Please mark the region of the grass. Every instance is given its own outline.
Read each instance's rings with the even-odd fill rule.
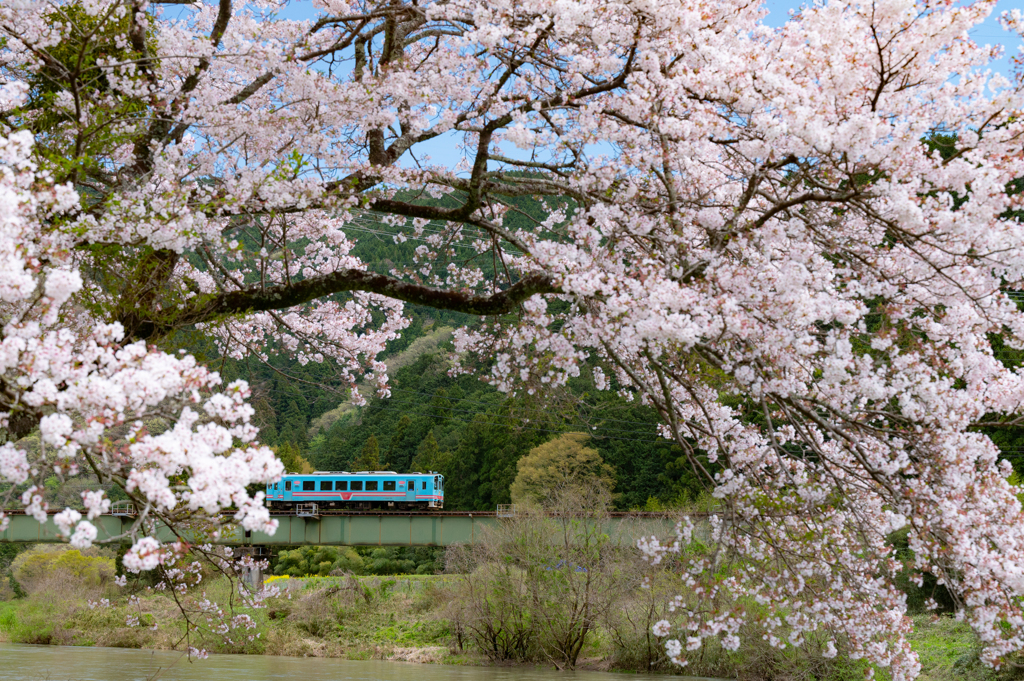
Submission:
[[[919,678],[925,681],[983,681],[1022,678],[1013,669],[993,670],[982,664],[979,658],[979,642],[968,625],[949,616],[918,615],[914,617],[915,630],[909,638],[920,659],[922,670]]]
[[[271,581],[283,587],[281,595],[267,600],[266,608],[237,610],[252,617],[256,628],[234,632],[226,637],[211,631],[199,631],[193,643],[212,652],[337,657],[353,659],[412,659],[417,651],[429,650],[424,661],[448,661],[450,636],[447,624],[434,616],[431,605],[423,602],[430,584],[451,578],[416,575],[408,577],[316,578]],[[162,649],[179,648],[185,631],[183,618],[170,598],[160,592],[141,593],[137,605],[129,605],[121,598],[110,606],[91,606],[84,600],[72,603],[58,601],[42,594],[0,604],[0,641]],[[207,583],[201,596],[225,604],[230,588],[224,579]],[[457,656],[456,662],[464,662],[464,656]]]

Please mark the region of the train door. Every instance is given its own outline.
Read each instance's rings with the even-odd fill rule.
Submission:
[[[416,479],[408,479],[406,482],[406,501],[416,501]]]

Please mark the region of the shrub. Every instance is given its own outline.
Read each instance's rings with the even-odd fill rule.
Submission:
[[[289,551],[284,551],[279,554],[278,563],[274,570],[274,575],[297,577],[312,575],[326,576],[334,572],[343,572],[358,573],[362,571],[363,565],[363,560],[353,548],[347,547],[340,548],[317,546],[305,546]]]
[[[296,577],[356,574],[384,575],[433,574],[439,571],[443,549],[431,547],[359,547],[304,546],[280,553],[273,571],[275,575]]]
[[[451,551],[449,568],[460,574],[458,599],[462,605],[452,616],[481,651],[496,661],[505,659],[547,661],[563,669],[572,669],[595,634],[599,622],[623,602],[629,591],[636,588],[640,580],[629,577],[636,560],[613,544],[604,531],[610,495],[599,486],[585,492],[570,486],[549,495],[547,514],[528,514],[511,518],[484,532],[479,541],[463,551]]]
[[[115,575],[115,561],[113,557],[107,556],[99,549],[89,549],[84,552],[59,545],[38,545],[16,557],[11,566],[12,576],[28,595],[47,592],[73,593],[83,595],[100,591],[110,583]]]

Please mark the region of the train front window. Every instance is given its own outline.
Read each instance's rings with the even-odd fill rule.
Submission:
[[[332,490],[333,485],[332,481],[321,481],[320,486],[320,491],[328,491]]]
[[[307,481],[303,481],[302,486],[303,491],[315,491],[315,481],[309,480],[305,480]]]
[[[336,487],[336,491],[348,491],[348,481],[337,481]]]
[[[278,488],[278,484],[280,483],[274,483],[273,488],[275,490],[279,489]]]

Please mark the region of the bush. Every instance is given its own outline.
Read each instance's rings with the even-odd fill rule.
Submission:
[[[11,566],[12,576],[23,590],[29,595],[46,592],[75,593],[82,595],[102,591],[112,580],[115,575],[115,561],[113,557],[104,555],[100,549],[94,548],[83,552],[60,545],[38,545],[16,557]]]
[[[551,514],[525,514],[505,521],[483,533],[479,541],[463,551],[452,551],[449,568],[461,573],[458,600],[463,606],[451,614],[470,640],[492,659],[547,661],[562,669],[574,669],[582,651],[590,644],[599,624],[639,585],[639,575],[634,575],[635,558],[615,545],[604,531],[610,495],[599,486],[585,492],[568,487],[550,494],[547,511]]]
[[[602,627],[608,634],[612,649],[612,666],[618,669],[647,672],[676,669],[664,652],[664,638],[656,636],[653,631],[653,624],[670,616],[669,603],[679,591],[679,576],[667,567],[667,560],[666,565],[648,571],[648,584],[646,588],[639,588],[640,577],[635,573],[627,576],[636,585],[617,607],[609,609],[602,620]],[[638,565],[637,573],[647,567]]]
[[[327,576],[333,572],[346,573],[361,573],[363,569],[363,560],[353,548],[347,547],[340,548],[315,546],[305,546],[289,551],[284,551],[279,554],[277,565],[274,570],[274,575],[287,575],[293,577],[300,577],[310,575]]]
[[[304,546],[280,553],[273,571],[274,575],[297,577],[354,574],[384,575],[433,574],[439,571],[443,549],[428,547],[358,547]]]
[[[71,635],[64,627],[64,623],[73,604],[64,599],[47,594],[38,594],[12,604],[7,604],[0,612],[0,631],[4,632],[9,640],[15,643],[69,645],[73,642]]]
[[[366,574],[377,575],[387,575],[410,574],[416,572],[416,565],[415,561],[401,555],[400,550],[392,548],[376,548],[371,551],[365,564]]]

